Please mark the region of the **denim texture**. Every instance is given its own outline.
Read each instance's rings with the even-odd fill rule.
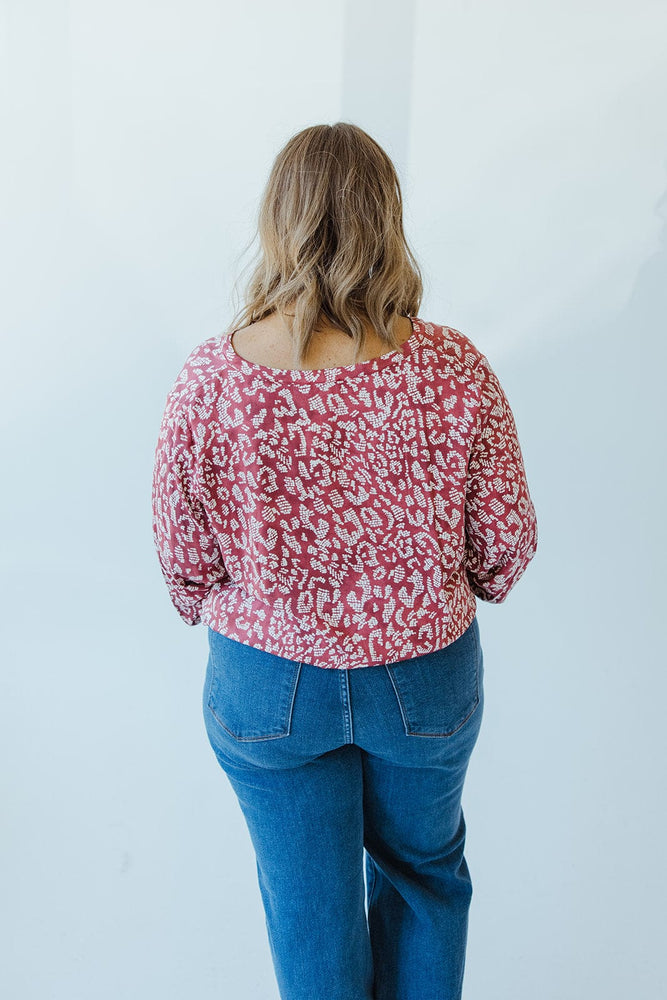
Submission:
[[[483,655],[476,615],[468,629],[448,647],[413,659],[355,669],[329,669],[285,659],[209,630],[209,653],[202,703],[208,740],[238,799],[253,844],[271,954],[281,1000],[461,1000],[472,884],[464,852],[466,828],[461,799],[467,767],[480,730],[483,711]]]

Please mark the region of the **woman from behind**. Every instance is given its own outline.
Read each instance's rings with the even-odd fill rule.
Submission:
[[[253,845],[272,959],[282,1000],[460,1000],[473,884],[464,854],[466,827],[461,803],[465,774],[482,722],[484,666],[475,601],[504,602],[537,550],[537,524],[512,411],[489,361],[462,331],[421,317],[421,273],[404,237],[400,183],[390,158],[367,133],[350,122],[308,127],[291,138],[275,159],[259,210],[260,255],[247,286],[244,307],[223,335],[211,337],[191,350],[168,395],[156,450],[152,493],[154,542],[172,602],[187,625],[206,624],[210,650],[201,700],[208,740],[239,801]]]

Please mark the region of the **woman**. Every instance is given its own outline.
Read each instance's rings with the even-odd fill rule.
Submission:
[[[466,860],[462,788],[483,713],[483,660],[475,601],[503,602],[537,550],[537,527],[512,411],[489,361],[462,332],[419,318],[422,280],[404,237],[399,181],[390,159],[371,137],[351,123],[308,127],[291,138],[275,160],[258,214],[261,257],[247,288],[245,309],[227,331],[193,348],[168,396],[156,451],[153,485],[153,533],[161,567],[174,605],[186,623],[207,625],[210,653],[202,698],[209,743],[235,791],[252,839],[271,952],[281,997],[291,1000],[452,1000],[461,996],[472,885]]]

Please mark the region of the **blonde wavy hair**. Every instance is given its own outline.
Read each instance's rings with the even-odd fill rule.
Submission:
[[[356,344],[355,362],[363,351],[369,323],[390,351],[401,346],[395,317],[418,315],[423,292],[421,271],[409,247],[403,229],[403,203],[398,176],[390,157],[368,133],[350,122],[309,126],[291,137],[275,158],[259,207],[257,226],[249,245],[259,236],[258,260],[246,286],[243,305],[226,331],[226,335],[275,313],[282,318],[292,337],[296,367],[305,362],[314,334],[322,322],[344,331]]]

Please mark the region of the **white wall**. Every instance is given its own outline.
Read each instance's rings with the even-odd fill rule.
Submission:
[[[538,555],[504,606],[478,606],[485,660],[486,717],[464,791],[472,897],[465,1000],[654,1000],[665,986],[658,958],[664,935],[664,654],[660,621],[665,563],[663,378],[667,287],[667,5],[661,2],[432,2],[385,5],[382,26],[370,4],[169,2],[0,2],[2,245],[2,576],[3,922],[5,995],[22,1000],[181,1000],[184,996],[277,998],[249,839],[235,799],[206,742],[199,706],[206,658],[206,630],[185,628],[167,600],[151,541],[149,476],[164,395],[192,346],[226,326],[263,182],[276,152],[291,133],[315,122],[355,121],[382,141],[402,172],[408,236],[424,269],[427,287],[421,317],[461,328],[485,351],[501,377],[515,412],[539,525]]]

